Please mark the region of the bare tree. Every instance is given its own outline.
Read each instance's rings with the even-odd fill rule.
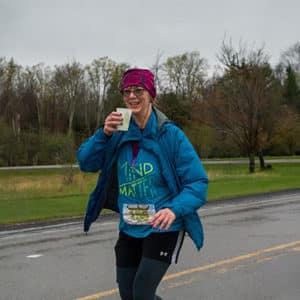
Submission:
[[[6,63],[2,59],[1,75],[2,73],[1,80],[1,85],[2,89],[1,96],[1,110],[0,108],[1,113],[8,122],[13,130],[15,136],[19,136],[21,129],[21,114],[22,110],[20,104],[19,86],[21,81],[21,77],[22,67],[16,64],[12,58],[10,61]]]
[[[300,81],[300,42],[297,42],[286,50],[286,51],[283,52],[280,58],[281,63],[287,68],[289,66],[291,66],[296,73],[297,73],[299,77],[298,78]]]
[[[5,80],[5,76],[7,65],[7,63],[5,59],[6,58],[0,57],[0,117],[4,117],[4,110],[5,112],[4,106],[5,108],[4,98]]]
[[[36,110],[37,114],[39,128],[39,132],[42,133],[44,128],[44,124],[46,104],[47,100],[49,97],[49,86],[51,78],[51,71],[49,67],[45,67],[41,64],[37,64],[32,67],[31,68],[27,67],[25,73],[24,72],[25,79],[29,88],[31,89],[35,103]]]
[[[120,91],[120,83],[122,75],[126,69],[127,70],[130,66],[128,64],[122,63],[120,64],[116,64],[114,68],[113,69],[111,80],[109,87],[107,91],[107,101],[104,102],[104,113],[105,117],[108,114],[118,106],[122,106],[123,104],[123,100]]]
[[[205,59],[201,57],[199,52],[195,51],[189,53],[185,53],[181,55],[168,58],[166,62],[163,65],[164,77],[167,84],[167,91],[174,93],[178,97],[184,100],[192,102],[202,99],[202,92],[208,65]]]
[[[104,116],[103,111],[104,113],[104,102],[106,101],[107,91],[111,82],[113,71],[115,67],[116,63],[107,57],[101,57],[103,58],[96,59],[89,65],[86,68],[88,75],[88,81],[92,99],[96,102],[96,126],[99,126],[103,122]]]
[[[263,150],[272,132],[271,130],[275,115],[274,112],[279,108],[279,100],[278,83],[275,78],[272,69],[268,63],[268,59],[262,48],[255,50],[249,50],[245,47],[234,49],[231,43],[222,42],[223,44],[218,58],[224,69],[224,74],[215,83],[213,91],[210,96],[209,106],[212,117],[212,122],[218,129],[231,136],[234,141],[249,158],[249,171],[254,173],[255,167],[255,155],[259,154],[262,169],[264,167]]]
[[[155,82],[158,95],[162,89],[163,89],[161,77],[161,73],[163,68],[163,66],[161,62],[162,56],[163,56],[163,52],[159,50],[158,51],[156,55],[155,60],[151,68],[152,71],[154,75],[155,79]]]
[[[71,135],[73,130],[73,123],[76,106],[79,101],[81,97],[84,86],[84,71],[80,64],[76,62],[70,63],[60,66],[56,66],[54,75],[52,81],[52,85],[57,102],[58,101],[63,105],[65,105],[65,112],[68,116],[68,134]]]

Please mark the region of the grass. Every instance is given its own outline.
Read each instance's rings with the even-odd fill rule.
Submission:
[[[88,195],[95,185],[97,178],[97,174],[85,174],[76,169],[74,171],[73,184],[67,184],[65,183],[69,170],[59,169],[51,170],[24,170],[0,171],[0,193],[1,197],[0,204],[0,224],[7,224],[54,219],[58,219],[68,217],[81,216],[84,212]]]
[[[272,169],[263,171],[257,171],[253,174],[248,173],[248,165],[207,165],[206,168],[210,181],[208,192],[208,198],[210,201],[214,200],[218,200],[230,197],[264,193],[291,189],[300,188],[300,164],[285,164],[282,163],[278,164],[274,164]]]
[[[77,169],[73,170],[73,183],[66,185],[66,181],[70,176],[70,170],[66,169],[53,169],[49,170],[0,170],[0,224],[13,224],[17,223],[74,217],[83,215],[89,194],[95,185],[97,180],[97,174],[83,173]],[[258,171],[254,174],[249,174],[247,165],[205,165],[210,181],[208,192],[208,200],[211,201],[237,196],[262,193],[296,188],[300,188],[300,164],[274,164],[273,169],[265,171]]]

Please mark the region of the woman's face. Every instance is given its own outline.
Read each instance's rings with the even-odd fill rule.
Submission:
[[[131,109],[133,115],[139,116],[144,116],[149,110],[152,105],[153,100],[152,99],[148,91],[142,87],[138,86],[132,86],[127,88],[126,88],[122,91],[123,97],[124,102],[127,108]]]

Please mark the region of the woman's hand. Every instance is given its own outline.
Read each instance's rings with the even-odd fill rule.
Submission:
[[[154,229],[155,228],[159,227],[159,230],[163,230],[163,229],[167,231],[170,227],[176,218],[175,214],[169,208],[165,208],[163,209],[158,211],[152,218],[150,222],[150,223]]]
[[[110,136],[114,133],[113,132],[117,130],[117,126],[120,125],[122,125],[123,120],[122,113],[118,112],[111,112],[106,118],[104,124],[103,130],[106,135]]]

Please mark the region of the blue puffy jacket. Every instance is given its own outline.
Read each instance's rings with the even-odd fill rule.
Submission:
[[[200,160],[194,149],[184,133],[180,129],[167,119],[165,115],[158,110],[154,108],[154,112],[157,118],[157,128],[151,128],[152,139],[144,143],[145,148],[156,156],[161,167],[162,174],[165,179],[172,194],[172,203],[169,207],[177,217],[183,217],[186,230],[194,242],[198,250],[203,246],[203,231],[201,222],[197,211],[206,201],[206,193],[208,182],[207,176]],[[96,221],[103,207],[118,212],[118,207],[117,203],[118,197],[117,162],[118,152],[122,144],[131,141],[136,141],[136,136],[134,131],[130,129],[126,132],[116,132],[110,137],[106,136],[102,129],[97,130],[95,134],[82,144],[78,150],[77,154],[80,170],[88,172],[96,172],[101,170],[96,187],[90,196],[87,207],[84,223],[84,232],[88,231],[92,222]]]

